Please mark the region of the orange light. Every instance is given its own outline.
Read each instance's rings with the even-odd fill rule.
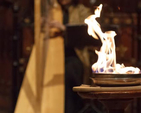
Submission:
[[[118,10],[120,10],[121,9],[118,5]]]

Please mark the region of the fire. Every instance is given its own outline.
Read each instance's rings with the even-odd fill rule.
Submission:
[[[101,13],[102,8],[102,4],[100,4],[96,9],[94,15],[91,15],[85,19],[85,22],[88,26],[88,34],[92,36],[93,38],[98,39],[100,38],[102,45],[99,51],[95,50],[95,52],[98,56],[98,58],[97,62],[92,65],[92,68],[93,72],[102,73],[113,73],[128,74],[126,73],[135,74],[140,73],[140,69],[139,68],[131,67],[125,67],[124,64],[120,64],[122,65],[116,63],[116,59],[115,44],[114,38],[116,35],[115,31],[106,31],[104,34],[102,31],[100,25],[97,21],[96,18],[99,18]]]

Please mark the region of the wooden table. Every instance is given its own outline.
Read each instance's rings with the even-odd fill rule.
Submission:
[[[128,105],[133,99],[141,97],[141,86],[134,86],[118,87],[99,87],[101,86],[92,87],[88,85],[83,85],[79,86],[73,87],[73,91],[77,92],[82,98],[87,99],[97,99],[104,104],[106,108],[107,108],[109,113],[124,113],[125,108],[128,106]]]

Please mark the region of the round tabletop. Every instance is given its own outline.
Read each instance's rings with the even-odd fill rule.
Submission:
[[[73,87],[73,91],[77,92],[82,98],[93,99],[125,99],[136,98],[141,97],[141,86],[134,86],[118,87],[103,87],[97,86],[93,87],[88,85],[83,85],[79,86]]]

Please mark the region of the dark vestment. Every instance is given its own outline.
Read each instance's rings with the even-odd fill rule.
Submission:
[[[81,97],[80,98],[76,92],[73,92],[72,88],[75,86],[81,85],[82,84],[83,74],[83,65],[82,63],[76,54],[76,53],[73,47],[69,47],[66,43],[64,44],[65,46],[65,113],[77,113],[82,109],[83,105],[83,103]],[[68,10],[63,10],[63,23],[64,25],[68,23],[69,17]],[[67,38],[64,35],[64,40]],[[65,42],[66,42],[66,41],[63,41]]]

